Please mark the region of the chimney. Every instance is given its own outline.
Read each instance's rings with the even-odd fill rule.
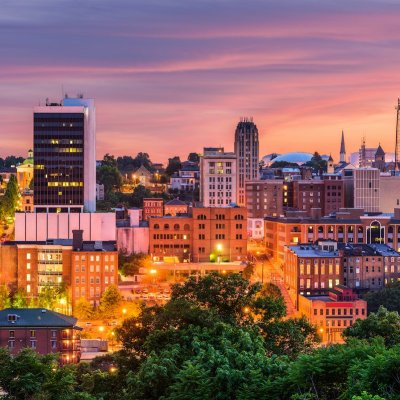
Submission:
[[[82,250],[83,244],[83,230],[74,230],[72,231],[73,237],[73,249],[74,251],[78,251]]]

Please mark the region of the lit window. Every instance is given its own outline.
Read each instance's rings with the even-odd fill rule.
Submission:
[[[31,253],[27,253],[26,255],[26,259],[30,260],[31,258]]]
[[[31,275],[29,274],[27,274],[26,277],[27,282],[29,282],[31,279]]]
[[[29,283],[26,287],[27,294],[28,293],[32,292],[31,291],[31,286]]]
[[[31,263],[27,263],[26,266],[26,267],[29,271],[31,268]]]

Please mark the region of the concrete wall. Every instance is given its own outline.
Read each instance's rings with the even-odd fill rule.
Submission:
[[[15,241],[45,241],[51,239],[72,239],[72,230],[78,229],[83,230],[83,241],[111,241],[116,240],[116,219],[114,213],[20,213],[16,213],[15,220]]]
[[[379,192],[380,210],[382,212],[389,213],[393,213],[394,208],[400,207],[400,176],[380,176],[380,188]]]
[[[116,229],[117,234],[117,247],[118,251],[122,251],[128,254],[137,253],[144,253],[148,254],[149,250],[149,227],[122,227]]]

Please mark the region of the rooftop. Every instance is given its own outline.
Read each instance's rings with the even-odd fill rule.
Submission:
[[[6,328],[15,327],[48,327],[71,328],[82,329],[76,326],[77,320],[76,318],[42,308],[7,308],[0,311],[0,327],[8,327]],[[9,315],[15,315],[15,320],[10,320]]]

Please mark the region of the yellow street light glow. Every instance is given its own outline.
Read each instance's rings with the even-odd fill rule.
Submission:
[[[65,305],[66,303],[66,299],[65,298],[61,298],[60,300],[60,304]]]
[[[320,333],[323,333],[325,331],[323,330],[325,329],[321,328],[319,329]]]
[[[125,307],[122,311],[123,314],[126,314],[127,312],[126,308]]]
[[[111,372],[109,373],[114,373],[118,370],[117,369],[116,367],[110,367],[109,371]]]
[[[217,243],[217,249],[218,251],[222,251],[223,246],[221,246],[223,245],[219,243],[218,245]]]
[[[99,329],[100,332],[103,332],[104,330],[104,326],[100,326]]]
[[[156,275],[157,271],[156,269],[151,269],[150,272],[150,274],[154,275],[155,273]]]
[[[250,311],[249,307],[245,307],[244,310],[244,311],[246,314],[250,312]]]

